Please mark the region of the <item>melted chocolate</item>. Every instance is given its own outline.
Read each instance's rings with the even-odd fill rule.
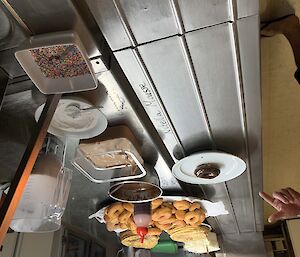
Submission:
[[[197,166],[194,172],[195,175],[200,178],[208,179],[212,179],[216,177],[220,174],[220,170],[215,164],[211,164],[209,163],[207,164],[202,164]]]

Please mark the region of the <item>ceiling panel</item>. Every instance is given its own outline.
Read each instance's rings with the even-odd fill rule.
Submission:
[[[237,26],[239,38],[239,45],[241,61],[242,78],[245,100],[246,115],[249,156],[249,163],[251,167],[252,184],[253,188],[254,204],[256,211],[256,223],[258,231],[261,231],[264,227],[262,215],[257,215],[259,213],[263,213],[262,206],[262,202],[258,194],[262,187],[263,176],[262,172],[262,150],[261,139],[262,135],[261,120],[261,99],[260,76],[260,63],[256,60],[260,59],[259,53],[260,51],[260,36],[258,32],[260,24],[259,20],[259,16],[252,16],[237,21]]]
[[[166,111],[166,109],[161,100],[151,79],[151,76],[147,73],[146,69],[140,61],[134,49],[125,49],[127,50],[119,51],[114,53],[118,61],[126,75],[134,90],[148,114],[152,122],[162,138],[168,149],[171,154],[177,156],[182,156],[183,155],[181,147],[181,143],[177,133]]]
[[[183,50],[182,45],[178,36],[177,36],[137,47],[153,80],[159,95],[175,127],[184,148],[188,153],[198,148],[200,146],[204,148],[211,147],[211,143],[203,111],[199,103],[199,97],[196,88],[192,81]]]
[[[232,36],[233,32],[231,24],[227,23],[200,30],[186,34],[186,37],[195,69],[212,133],[217,149],[237,155],[246,161],[248,157],[245,143],[244,132],[243,107],[241,102],[240,87],[238,78],[237,61],[235,51],[234,40]],[[249,213],[253,213],[251,202],[251,195],[249,191],[248,177],[249,169],[242,175],[233,181],[228,182],[228,188],[237,217],[238,224],[241,231],[253,231],[253,219],[249,218],[245,219]]]
[[[204,104],[208,115],[210,124],[217,147],[239,155],[241,147],[243,151],[243,137],[238,88],[238,82],[236,76],[236,61],[233,54],[233,44],[231,36],[231,29],[228,23],[185,34],[193,62],[198,80],[199,86],[204,100]]]
[[[232,20],[231,9],[231,1],[227,0],[188,0],[190,1],[182,0],[178,0],[178,5],[179,5],[182,18],[184,25],[185,31],[189,31],[205,27]]]
[[[123,25],[117,9],[115,7],[113,1],[101,0],[96,1],[92,0],[86,0],[90,10],[92,13],[97,23],[108,43],[111,49],[114,50],[125,48],[131,46],[131,42]]]
[[[258,15],[259,13],[259,0],[236,0],[237,8],[237,14],[238,18],[249,17],[247,16]]]
[[[129,0],[119,0],[121,8],[125,15],[125,19],[126,19],[135,38],[138,44],[139,44],[174,35],[178,33],[178,30],[170,1],[166,0],[165,1],[157,0]]]

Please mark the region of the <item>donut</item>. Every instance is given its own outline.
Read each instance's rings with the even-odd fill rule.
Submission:
[[[201,226],[202,222],[200,220],[193,225],[194,226]]]
[[[172,226],[172,224],[161,224],[157,222],[154,223],[156,227],[163,231],[165,231],[169,230]]]
[[[108,222],[107,224],[106,222],[106,227],[108,231],[113,231],[120,228],[119,225],[120,224],[115,224]]]
[[[199,203],[195,202],[194,203],[193,202],[189,208],[189,211],[193,211],[197,209],[201,209],[201,205]]]
[[[167,207],[171,209],[173,208],[173,203],[171,202],[163,202],[162,205],[163,207]]]
[[[130,230],[135,233],[136,233],[137,226],[136,225],[132,217],[133,216],[129,217],[128,222],[127,220],[127,225],[129,229]]]
[[[201,223],[205,220],[206,216],[203,210],[201,209],[196,209],[195,211],[198,215],[199,216],[199,220]]]
[[[186,226],[187,224],[182,220],[176,220],[176,221],[172,223],[172,228],[171,226],[172,230],[174,228],[182,228]]]
[[[171,224],[177,220],[175,216],[173,214],[171,217],[165,220],[158,221],[159,223],[163,225],[166,224]]]
[[[128,220],[131,215],[132,214],[128,211],[126,210],[124,211],[119,215],[118,220],[120,223],[127,223]]]
[[[189,202],[185,200],[180,200],[182,201],[176,201],[173,203],[174,207],[178,210],[185,210],[189,209],[190,205],[190,202]]]
[[[131,213],[134,213],[134,205],[131,203],[124,203],[122,204],[124,209]]]
[[[114,217],[115,216],[111,217],[109,217],[106,213],[104,216],[104,219],[106,223],[111,223],[116,224],[120,221],[118,221],[118,216]]]
[[[163,203],[163,199],[161,198],[159,198],[154,200],[153,199],[151,207],[152,209],[153,210],[157,208]]]
[[[177,210],[172,204],[172,209],[171,207],[172,211],[172,214],[175,214]]]
[[[107,216],[110,218],[114,217],[118,217],[124,210],[124,208],[122,204],[123,203],[117,202],[119,203],[115,203],[109,206],[107,210]]]
[[[119,225],[121,229],[123,229],[127,230],[128,228],[127,224],[123,223],[124,224],[120,223]]]
[[[185,214],[184,221],[189,225],[193,225],[199,221],[200,219],[199,213],[198,213],[194,211],[192,212],[188,212]]]
[[[186,212],[182,210],[177,210],[175,213],[176,218],[181,221],[183,221],[185,216]]]
[[[170,208],[164,207],[162,208],[157,209],[153,212],[152,217],[153,221],[161,221],[169,219],[172,215],[172,210]]]
[[[158,228],[148,228],[148,232],[147,235],[158,236],[162,233],[162,232],[163,231]]]

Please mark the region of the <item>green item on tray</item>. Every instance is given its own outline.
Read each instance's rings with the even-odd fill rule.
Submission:
[[[153,248],[152,247],[151,252],[157,253],[161,253],[174,254],[178,252],[178,246],[174,241],[170,240],[160,240],[157,245]]]

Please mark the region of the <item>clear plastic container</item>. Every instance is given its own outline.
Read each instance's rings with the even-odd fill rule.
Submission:
[[[11,223],[10,226],[15,232],[51,232],[59,229],[61,224],[61,218],[65,209],[71,184],[72,171],[63,167],[63,158],[64,152],[60,144],[54,144],[60,141],[52,136],[46,140],[45,147],[46,151],[42,150],[34,166],[32,173],[29,178],[18,206]]]
[[[132,153],[138,160],[143,165],[143,160],[138,152],[132,143],[127,138],[119,137],[120,138],[111,139],[97,142],[88,144],[81,143],[78,148],[78,154],[82,154],[84,156],[92,163],[95,168],[100,170],[112,167],[125,166],[131,165],[135,163],[132,157],[126,154],[118,153],[111,153],[117,151],[126,151]]]
[[[72,165],[91,181],[95,183],[104,183],[121,181],[140,178],[144,177],[146,175],[146,171],[142,165],[133,153],[127,151],[119,150],[98,154],[82,155],[78,157],[71,161]],[[101,165],[97,165],[97,161],[96,163],[95,160],[106,160],[105,162],[101,162]],[[110,162],[115,164],[114,166],[110,164],[108,165],[107,159],[112,161]],[[119,161],[124,158],[124,163]]]
[[[71,161],[72,165],[78,169],[83,175],[93,182],[97,183],[101,183],[121,181],[132,179],[140,178],[146,175],[146,172],[143,166],[143,160],[131,142],[126,138],[117,138],[86,144],[80,144],[77,150],[76,158]]]

